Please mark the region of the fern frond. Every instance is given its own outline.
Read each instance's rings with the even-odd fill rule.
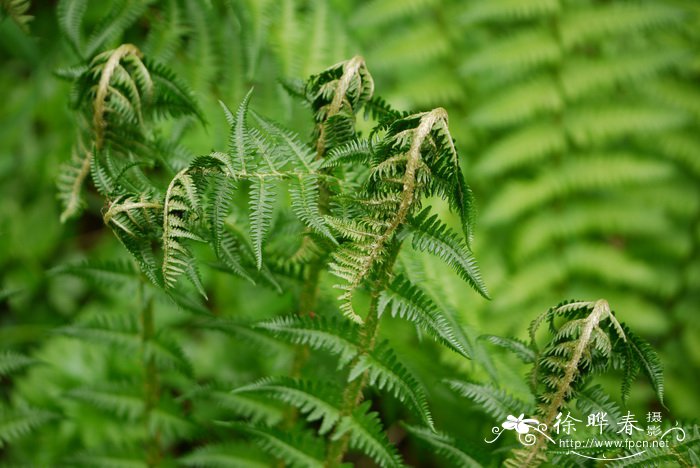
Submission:
[[[61,212],[60,221],[63,222],[78,215],[84,209],[85,202],[82,195],[83,184],[90,173],[91,162],[93,157],[93,152],[83,149],[80,155],[74,147],[71,161],[63,165],[57,180],[58,192],[58,196],[61,201],[64,210]]]
[[[413,426],[404,424],[403,427],[414,437],[426,443],[438,454],[448,460],[456,466],[471,468],[481,468],[482,464],[477,461],[473,456],[466,452],[460,447],[458,447],[456,441],[448,435],[440,432],[431,431],[421,427]]]
[[[9,350],[6,350],[0,353],[0,376],[7,376],[39,362],[35,359]]]
[[[2,0],[0,4],[2,16],[0,16],[0,20],[5,16],[10,17],[25,33],[29,33],[29,23],[34,17],[26,14],[30,6],[30,0]]]
[[[265,452],[278,459],[284,460],[287,465],[294,468],[323,468],[323,446],[320,440],[297,428],[291,431],[282,431],[277,429],[245,424],[225,424],[252,437],[255,441]]]
[[[395,446],[390,443],[383,429],[377,413],[368,411],[371,402],[365,402],[356,408],[351,416],[342,417],[331,439],[336,440],[348,433],[350,447],[363,452],[369,456],[383,468],[404,466]]]
[[[427,296],[425,292],[402,275],[397,275],[390,284],[387,289],[380,294],[378,306],[378,314],[381,315],[387,308],[393,317],[398,316],[414,323],[431,335],[439,342],[465,357],[470,358],[464,345],[457,337],[450,321],[446,319],[442,310]]]
[[[57,415],[47,411],[35,409],[13,410],[0,407],[0,448],[20,438],[28,435],[57,417]]]
[[[262,253],[262,247],[268,231],[271,225],[272,218],[273,204],[275,194],[273,184],[261,177],[251,180],[249,207],[251,238],[255,254],[258,270],[262,267],[263,254]]]
[[[284,407],[266,397],[264,398],[254,394],[237,393],[233,393],[229,391],[216,390],[205,392],[205,398],[212,400],[217,406],[240,417],[245,418],[255,424],[261,423],[268,426],[272,426],[276,425],[282,421],[284,417]]]
[[[536,207],[563,196],[595,190],[602,190],[623,185],[645,184],[665,179],[672,174],[672,169],[662,162],[641,160],[633,154],[617,153],[619,154],[593,155],[572,159],[562,164],[555,174],[550,172],[540,174],[530,181],[513,183],[507,186],[492,199],[483,220],[487,224],[499,224],[516,218]]]
[[[489,294],[483,281],[475,259],[465,244],[445,225],[438,219],[437,214],[429,217],[429,209],[426,209],[409,222],[408,228],[412,235],[412,244],[415,249],[428,252],[440,258],[457,272],[459,276],[484,297],[489,299]]]
[[[621,36],[625,34],[634,32],[639,33],[653,27],[658,27],[678,22],[682,17],[682,11],[672,6],[652,3],[641,5],[635,5],[623,3],[614,3],[609,5],[583,8],[572,12],[564,17],[561,26],[562,40],[566,48],[571,48],[580,44],[595,41],[611,35]]]
[[[387,343],[383,342],[369,353],[361,354],[354,366],[349,371],[348,382],[366,376],[368,385],[390,392],[414,414],[422,420],[429,428],[434,429],[432,418],[423,387],[416,379],[401,363]]]
[[[237,171],[246,172],[246,160],[250,153],[250,146],[247,125],[246,121],[249,103],[252,93],[252,88],[246,95],[240,104],[235,115],[230,111],[226,105],[221,101],[220,104],[224,110],[230,129],[228,147],[231,160],[226,162],[230,172],[234,173]]]
[[[188,278],[196,287],[202,296],[206,297],[195,263],[189,248],[185,245],[184,240],[189,239],[203,242],[204,240],[190,230],[188,225],[200,210],[200,204],[198,191],[194,181],[186,168],[175,176],[168,187],[163,204],[163,213],[162,242],[163,250],[162,273],[164,284],[170,288],[175,286],[178,276],[186,274]]]
[[[57,14],[58,24],[62,33],[76,54],[82,57],[83,44],[82,43],[81,25],[87,6],[87,0],[62,0],[58,3],[57,10]]]
[[[248,447],[241,444],[225,443],[211,443],[195,449],[185,455],[178,458],[178,462],[185,466],[199,468],[268,468],[269,462],[263,459],[260,454]]]
[[[319,194],[319,184],[317,176],[301,177],[292,179],[291,186],[289,190],[292,205],[292,209],[301,221],[315,232],[322,235],[333,243],[337,245],[337,242],[326,225],[326,222],[320,211],[318,202]]]
[[[137,272],[130,263],[117,261],[109,261],[90,260],[82,262],[65,264],[54,267],[50,271],[51,274],[64,274],[76,276],[91,283],[106,287],[112,288],[122,286],[126,282],[133,281],[138,278]]]
[[[480,339],[484,339],[495,345],[505,349],[513,353],[524,363],[533,363],[536,359],[536,352],[523,341],[515,338],[509,338],[492,335],[483,335],[478,338]]]
[[[314,319],[307,317],[281,317],[257,324],[256,328],[268,331],[277,337],[294,344],[307,345],[314,349],[327,351],[338,356],[341,367],[345,366],[358,354],[357,343],[359,335],[359,329],[356,324],[341,320],[320,318]]]
[[[335,64],[322,72],[309,78],[306,84],[306,92],[315,112],[316,122],[329,124],[334,117],[350,117],[359,111],[362,106],[372,98],[374,91],[374,81],[366,66],[364,59],[358,55],[348,60]],[[328,147],[328,137],[325,133],[330,129],[322,128],[319,138],[319,145]]]
[[[539,18],[545,18],[560,11],[560,5],[558,1],[554,0],[540,0],[524,2],[520,0],[491,0],[488,2],[478,2],[470,4],[465,10],[460,19],[468,24],[485,21],[528,20]]]
[[[317,382],[284,378],[265,378],[257,382],[233,390],[233,394],[252,392],[267,395],[297,408],[311,422],[320,421],[318,432],[322,435],[328,433],[338,422],[341,416],[339,408],[341,389],[332,386],[325,382]]]
[[[625,345],[631,351],[630,356],[626,359],[631,359],[638,366],[642,369],[652,385],[660,402],[663,404],[664,388],[663,370],[660,358],[650,344],[631,331],[627,326],[623,324],[622,328],[626,338]]]
[[[524,414],[532,414],[533,408],[531,403],[519,400],[502,390],[486,384],[480,384],[472,383],[456,380],[446,380],[447,385],[458,394],[471,400],[479,404],[480,408],[497,420],[506,420],[507,415]]]
[[[98,24],[88,39],[83,52],[83,56],[89,58],[94,56],[97,51],[113,41],[142,16],[148,4],[141,2],[117,2],[110,11]],[[69,26],[75,27],[74,23]]]
[[[353,310],[353,299],[356,292],[375,269],[384,262],[398,232],[408,223],[422,196],[435,193],[447,199],[460,215],[465,233],[469,239],[471,227],[470,193],[463,180],[454,143],[448,129],[448,118],[445,109],[438,108],[431,111],[408,115],[386,124],[387,131],[375,154],[365,195],[358,197],[357,203],[363,205],[369,215],[364,218],[365,224],[378,226],[377,235],[359,242],[348,243],[333,253],[330,271],[343,281],[333,286],[344,291],[338,298],[341,302],[340,308],[348,318],[361,323],[363,319]],[[385,201],[396,198],[396,207],[388,213],[380,209]],[[423,180],[429,179],[428,172],[435,174],[438,181],[424,191]]]

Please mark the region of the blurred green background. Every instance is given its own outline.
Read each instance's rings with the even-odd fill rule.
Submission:
[[[467,333],[526,337],[527,324],[540,312],[566,298],[608,299],[618,315],[658,350],[665,368],[667,419],[691,421],[700,414],[697,380],[700,375],[700,7],[697,1],[466,0],[183,0],[143,1],[89,1],[81,39],[88,41],[108,13],[123,15],[120,27],[106,32],[110,46],[128,41],[174,68],[191,85],[207,116],[208,126],[188,125],[183,142],[195,155],[226,146],[227,131],[217,100],[235,106],[254,85],[253,108],[305,134],[311,133],[307,112],[287,97],[277,79],[305,77],[352,55],[363,54],[382,96],[399,109],[446,108],[478,207],[474,249],[494,300],[482,300],[437,262],[418,257],[433,295],[460,314]],[[70,86],[52,74],[57,69],[79,61],[58,27],[55,1],[32,1],[29,13],[34,16],[27,32],[7,17],[0,25],[0,348],[21,351],[46,363],[0,382],[3,404],[18,407],[28,405],[51,409],[62,416],[28,439],[0,449],[0,462],[48,465],[71,451],[93,448],[117,438],[120,427],[60,396],[85,382],[99,382],[127,370],[119,356],[50,332],[92,312],[133,308],[131,289],[99,288],[74,277],[51,273],[59,265],[88,258],[125,259],[126,253],[101,222],[99,196],[91,193],[87,213],[78,221],[61,224],[55,186],[60,164],[68,162],[77,131],[68,105]],[[288,357],[245,350],[223,336],[188,330],[189,316],[165,303],[158,305],[158,320],[175,329],[201,380],[211,376],[239,384],[286,366]],[[435,358],[452,374],[483,381],[492,365],[502,387],[517,395],[525,393],[523,367],[489,347],[492,359],[465,363],[430,344],[403,339],[413,331],[396,326],[396,344],[422,375],[429,375]],[[205,277],[214,314],[245,319],[262,310],[267,317],[290,310],[290,299],[207,270]],[[438,390],[431,396],[438,423],[463,439],[478,444],[495,423],[468,402]],[[649,385],[637,381],[629,406],[640,414],[657,407]]]

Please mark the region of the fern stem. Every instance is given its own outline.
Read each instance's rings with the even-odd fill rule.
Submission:
[[[363,353],[356,355],[348,369],[352,369],[363,357],[374,350],[379,329],[380,318],[378,312],[379,296],[389,282],[392,276],[393,267],[399,253],[399,244],[391,248],[386,262],[378,272],[376,279],[373,283],[368,313],[366,318],[363,322],[359,347]],[[344,389],[341,407],[341,417],[351,417],[354,410],[363,401],[363,392],[368,380],[368,374],[366,370],[362,376],[352,381]],[[339,467],[349,447],[350,433],[346,433],[341,437],[332,441],[328,449],[325,466],[329,468]]]
[[[153,309],[153,301],[151,297],[146,297],[144,281],[140,285],[140,301],[142,305],[141,321],[142,363],[144,375],[144,409],[143,416],[146,436],[145,447],[146,464],[149,468],[159,466],[162,457],[160,435],[160,431],[152,429],[152,415],[158,404],[160,396],[160,385],[156,366],[153,358],[149,356],[147,348],[155,333],[155,329]]]
[[[375,344],[379,326],[378,307],[379,291],[375,291],[372,295],[369,309],[369,313],[364,323],[360,345],[360,348],[364,350],[364,354],[371,352]],[[357,378],[344,388],[341,410],[341,417],[351,417],[353,410],[362,402],[363,396],[363,391],[367,382],[367,371],[361,377]],[[331,442],[327,454],[325,466],[329,468],[340,466],[344,456],[348,449],[350,434],[346,433],[341,437]],[[350,368],[354,367],[361,355],[358,355],[353,361]]]

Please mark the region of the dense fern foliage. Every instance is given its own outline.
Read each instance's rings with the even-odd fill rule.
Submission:
[[[694,311],[698,298],[698,32],[700,12],[694,2],[650,0],[367,0],[187,0],[111,1],[61,0],[55,5],[13,0],[0,2],[0,142],[0,342],[0,464],[12,466],[539,466],[694,466],[700,462],[695,378],[700,360]],[[588,449],[577,457],[554,445],[566,439],[555,426],[567,413],[585,422],[587,415],[605,411],[611,424],[602,435],[612,438],[628,410],[640,418],[660,411],[668,437],[666,449]],[[531,419],[541,424],[531,440],[501,429]],[[547,309],[563,297],[605,297],[610,301],[572,301]],[[634,440],[653,439],[639,431]]]

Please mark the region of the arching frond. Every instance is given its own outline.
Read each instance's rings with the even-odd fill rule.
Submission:
[[[30,434],[57,417],[57,415],[48,411],[35,409],[15,410],[0,407],[0,447],[26,436]]]
[[[19,371],[23,369],[39,362],[35,359],[12,351],[7,350],[0,353],[0,376],[6,376]]]
[[[413,247],[419,250],[428,252],[440,258],[457,272],[459,276],[484,297],[489,298],[489,294],[483,281],[475,259],[466,245],[445,225],[438,219],[437,214],[429,217],[429,210],[426,209],[410,221],[408,228],[412,235]]]
[[[380,294],[378,309],[380,315],[387,309],[392,315],[407,319],[423,329],[441,343],[465,357],[469,357],[466,347],[457,337],[450,321],[446,319],[442,310],[417,286],[401,275],[397,275],[386,290]]]
[[[523,414],[530,414],[532,410],[532,406],[530,403],[521,401],[501,390],[490,385],[473,383],[456,380],[447,380],[446,382],[451,389],[462,396],[472,400],[480,405],[480,407],[495,419],[505,421],[508,415]]]
[[[478,468],[483,465],[472,455],[457,445],[456,441],[448,435],[440,432],[431,431],[421,427],[406,425],[404,426],[412,436],[426,443],[437,453],[457,466],[472,468]]]

